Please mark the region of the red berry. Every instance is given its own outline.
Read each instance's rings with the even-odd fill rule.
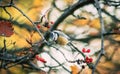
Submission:
[[[54,22],[52,21],[49,23],[54,24]]]
[[[84,61],[87,63],[90,63],[90,61],[88,60]]]
[[[94,60],[92,58],[86,57],[85,60],[86,63],[90,63]]]
[[[82,52],[85,53],[86,51],[85,47],[84,49],[83,47]]]
[[[87,63],[89,63],[89,58],[87,56],[85,59],[86,64]]]
[[[86,57],[86,60],[89,60],[89,57]]]
[[[47,27],[48,28],[50,28],[49,24]]]
[[[44,62],[42,63],[46,63],[45,59],[41,58],[40,56],[36,55],[35,58],[39,61]]]
[[[39,58],[38,60],[44,63],[46,63],[45,59],[44,59],[40,57]]]
[[[85,52],[90,53],[90,49],[89,49]]]
[[[88,59],[90,60],[88,61],[93,62],[93,59],[91,58]]]
[[[37,55],[35,57],[38,61],[39,56]]]
[[[37,27],[39,30],[41,26],[38,24]]]

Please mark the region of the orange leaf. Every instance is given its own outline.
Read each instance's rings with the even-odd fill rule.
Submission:
[[[93,19],[90,23],[89,25],[94,28],[99,29],[100,29],[100,21],[97,17],[96,19]]]
[[[80,19],[78,20],[79,19],[73,21],[73,23],[77,26],[84,26],[88,24],[89,23],[89,19]]]
[[[72,74],[79,74],[77,73],[81,70],[75,65],[71,66],[70,65],[72,72]]]

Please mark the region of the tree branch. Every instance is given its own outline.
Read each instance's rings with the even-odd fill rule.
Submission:
[[[59,25],[61,22],[65,20],[65,18],[72,14],[74,11],[83,6],[86,5],[93,3],[94,3],[94,0],[81,0],[79,1],[73,5],[71,6],[67,9],[66,10],[57,20],[54,24],[50,30],[51,31],[55,30]]]
[[[112,15],[104,9],[101,9],[103,13],[104,13],[111,17],[111,19],[113,19],[115,21],[120,22],[120,19],[119,19],[113,15]]]
[[[104,48],[104,33],[106,33],[104,25],[104,22],[102,17],[102,13],[99,2],[98,0],[95,0],[95,4],[96,8],[98,11],[99,16],[100,20],[101,30],[101,49],[97,59],[94,65],[92,70],[92,74],[94,74],[96,67],[99,62],[101,58],[104,54],[105,53]]]

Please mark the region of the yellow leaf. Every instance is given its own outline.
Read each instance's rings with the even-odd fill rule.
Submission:
[[[72,71],[72,74],[79,74],[77,73],[81,70],[75,65],[71,66],[70,67]]]
[[[104,63],[99,63],[96,69],[97,69],[97,71],[101,74],[111,74],[109,73],[113,71],[114,68],[115,70],[115,65],[111,62],[106,62]],[[114,73],[111,73],[112,74]],[[115,74],[116,74],[116,73],[115,72]]]
[[[100,67],[108,69],[109,68],[110,69],[114,69],[115,67],[115,65],[111,62],[107,61],[109,62],[101,63],[100,64],[99,62],[98,67]]]
[[[92,74],[92,70],[87,67],[84,69],[83,70],[80,74]]]
[[[120,41],[120,35],[114,35],[112,36],[115,41]]]
[[[73,24],[75,24],[77,26],[84,26],[88,24],[89,23],[89,19],[81,19],[77,20],[79,19],[75,20],[74,19]]]
[[[73,0],[63,0],[68,4],[66,5],[70,5],[75,1]]]
[[[26,30],[28,29],[17,27],[19,26],[14,26],[14,34],[10,37],[6,37],[5,40],[6,38],[6,43],[7,49],[13,49],[14,48],[15,49],[16,48],[31,47],[30,46],[26,41],[26,39],[30,40],[31,38],[32,42],[33,43],[34,43],[40,40],[41,39],[40,35],[36,32],[35,31],[32,37],[29,35],[32,34],[28,31]],[[3,36],[0,36],[0,47],[3,47],[4,46],[3,42],[4,38]],[[14,45],[10,43],[15,42],[15,48],[14,47]]]
[[[94,19],[88,24],[92,27],[98,29],[100,29],[100,21],[97,17],[96,19]]]
[[[12,74],[26,74],[25,71],[18,66],[13,67],[9,68],[9,69],[11,73]]]
[[[33,0],[33,4],[34,6],[38,6],[43,5],[44,1],[45,0]]]

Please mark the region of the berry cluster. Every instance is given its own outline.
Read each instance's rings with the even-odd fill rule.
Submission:
[[[78,59],[76,60],[71,62],[71,63],[75,63],[75,62],[80,65],[80,64],[84,63],[89,64],[93,62],[93,59],[92,58],[85,55],[85,59]],[[83,48],[82,51],[84,53],[90,53],[91,51],[92,50],[88,49]],[[80,66],[82,67],[83,70],[85,67],[85,65]]]
[[[85,60],[86,64],[87,62],[88,64],[93,62],[93,59],[89,57],[86,57]]]
[[[93,62],[93,59],[87,56],[85,58],[85,63],[89,64],[89,63]],[[90,53],[91,51],[92,50],[88,49],[83,48],[82,51],[84,53]]]
[[[84,53],[90,53],[90,49],[87,49],[83,48],[82,51]]]

